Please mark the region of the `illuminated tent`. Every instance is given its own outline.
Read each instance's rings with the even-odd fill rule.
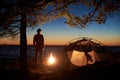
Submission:
[[[70,61],[73,65],[78,66],[84,66],[89,64],[93,64],[97,62],[104,62],[113,63],[113,59],[112,57],[107,51],[102,44],[102,43],[99,42],[93,39],[84,37],[80,37],[82,38],[78,38],[73,40],[69,42],[65,48],[65,50],[68,55]]]

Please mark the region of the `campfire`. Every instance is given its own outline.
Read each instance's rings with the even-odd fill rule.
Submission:
[[[55,63],[55,58],[54,58],[52,53],[51,53],[49,58],[48,59],[48,64],[51,65]]]

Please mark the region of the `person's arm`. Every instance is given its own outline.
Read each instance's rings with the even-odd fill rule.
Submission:
[[[43,44],[42,45],[44,49],[44,36],[42,34],[42,39],[43,43],[42,41]]]
[[[35,35],[33,38],[33,46],[35,46]]]

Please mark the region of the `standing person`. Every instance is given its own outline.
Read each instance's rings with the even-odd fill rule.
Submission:
[[[42,34],[41,33],[41,29],[39,29],[41,28],[37,29],[37,34],[35,34],[33,40],[33,44],[35,48],[35,61],[36,65],[41,64],[42,66],[42,52],[44,45],[44,38]]]

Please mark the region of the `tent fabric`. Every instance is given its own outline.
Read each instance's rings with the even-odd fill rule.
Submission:
[[[67,45],[65,49],[67,53],[71,63],[76,66],[84,66],[90,64],[94,64],[96,62],[106,62],[111,63],[113,62],[113,58],[112,57],[107,51],[100,43],[101,42],[94,42],[94,40],[87,38],[83,37],[85,38],[82,38],[73,42],[71,42]]]

